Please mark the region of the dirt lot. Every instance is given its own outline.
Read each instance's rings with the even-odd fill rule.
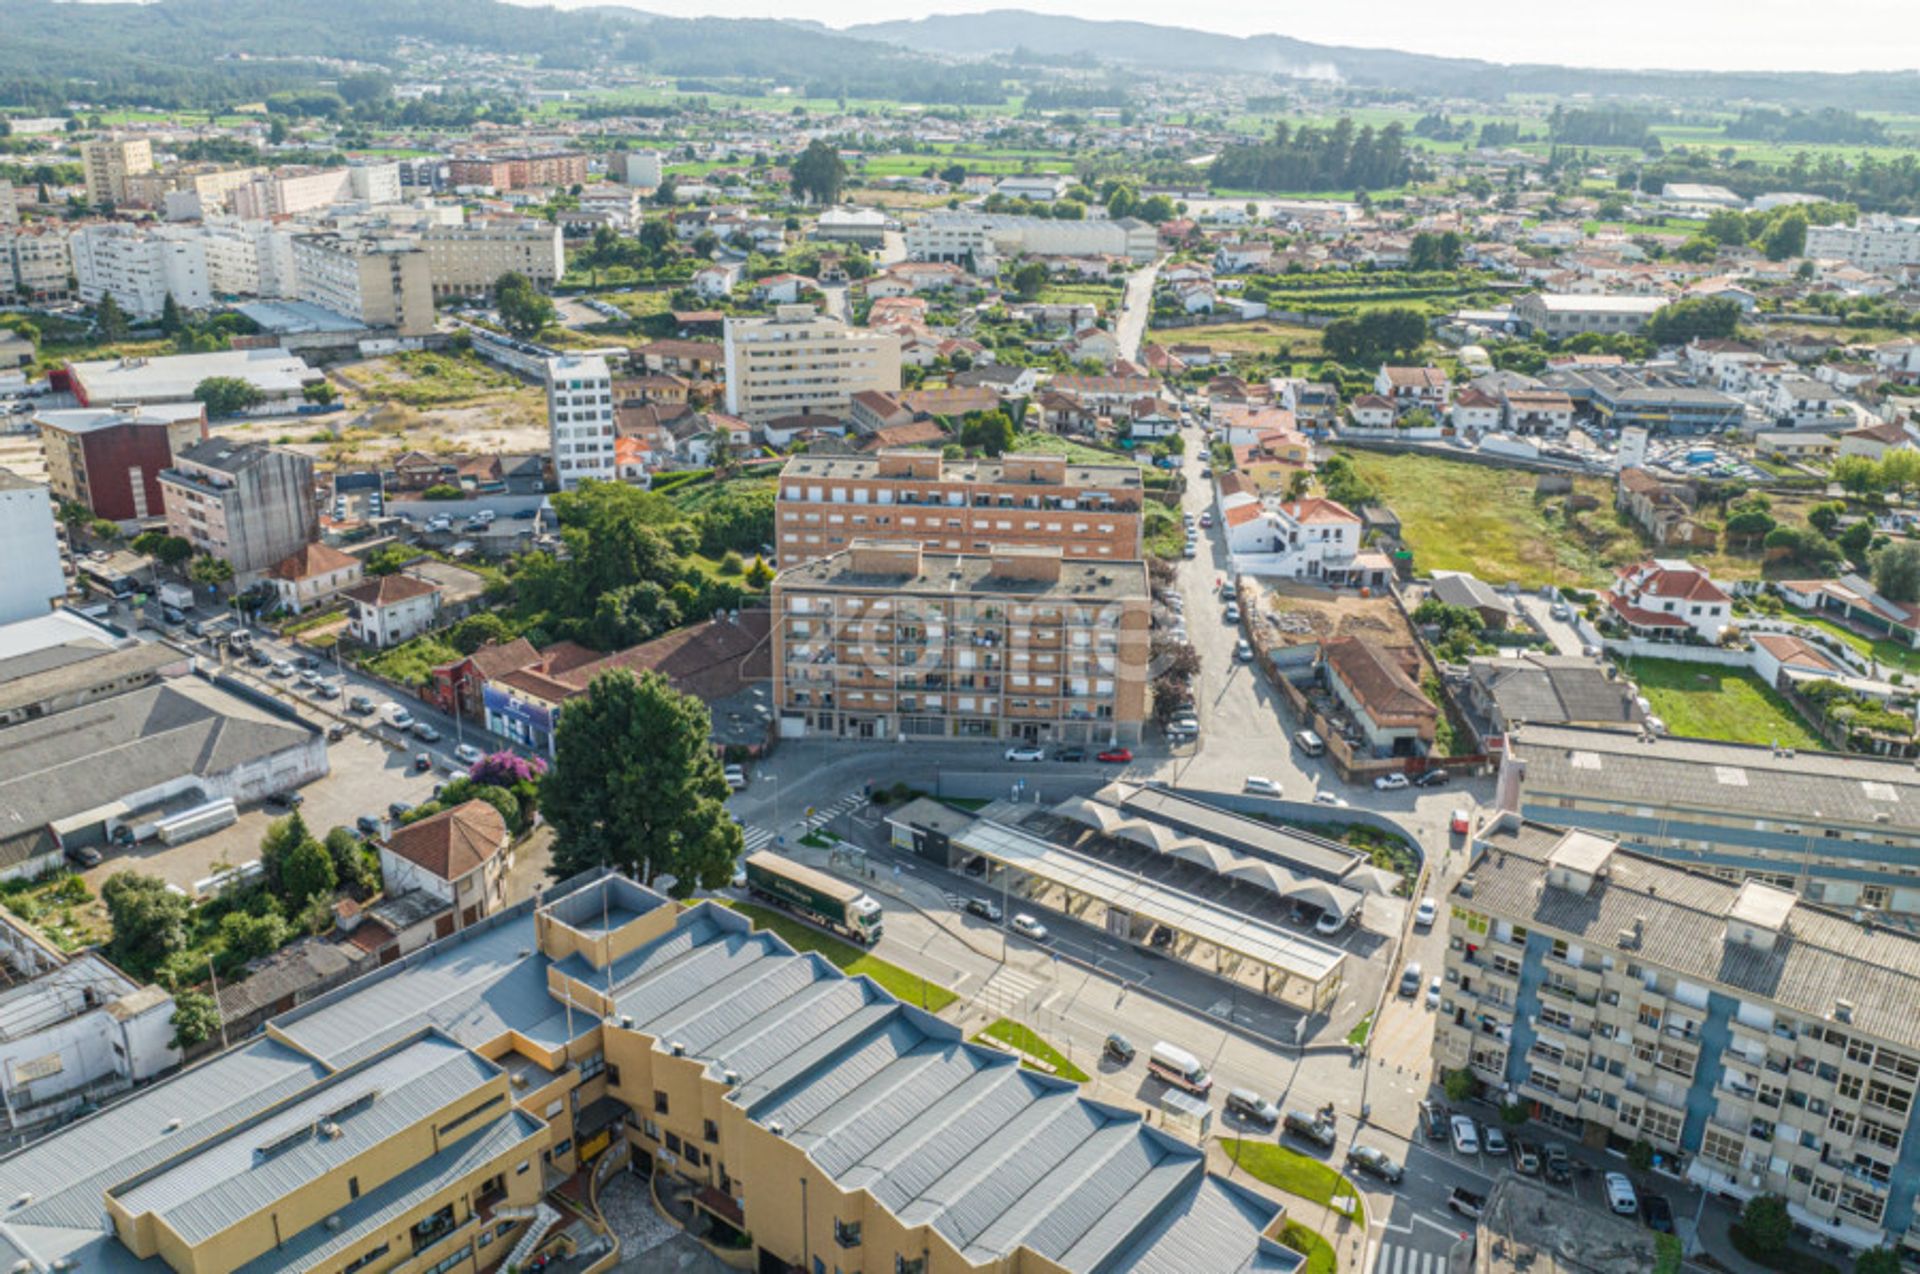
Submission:
[[[1249,581],[1259,598],[1258,611],[1273,616],[1274,641],[1280,645],[1295,644],[1309,635],[1321,641],[1348,635],[1361,635],[1387,645],[1413,644],[1415,635],[1391,600],[1383,596],[1362,597],[1354,590],[1335,591],[1311,586]]]

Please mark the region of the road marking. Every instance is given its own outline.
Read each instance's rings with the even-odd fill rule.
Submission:
[[[1417,1213],[1410,1217],[1412,1221],[1426,1226],[1453,1239],[1458,1239],[1461,1233],[1457,1226],[1444,1225]]]
[[[749,824],[742,824],[744,852],[753,853],[771,843],[775,834],[770,830]]]

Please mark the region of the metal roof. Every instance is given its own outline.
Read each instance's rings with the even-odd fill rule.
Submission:
[[[969,850],[1102,902],[1318,985],[1341,970],[1346,953],[1216,904],[1143,879],[1055,845],[1029,833],[981,819],[957,840]]]

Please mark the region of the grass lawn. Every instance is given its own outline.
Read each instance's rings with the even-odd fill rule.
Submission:
[[[725,491],[743,486],[760,486],[772,490],[777,484],[777,471],[770,471],[758,475],[747,475],[716,481],[709,477],[670,486],[663,492],[672,503],[689,515],[702,511]]]
[[[1346,1037],[1346,1042],[1351,1045],[1364,1046],[1370,1037],[1373,1021],[1373,1014],[1369,1011],[1350,1031]]]
[[[62,870],[34,880],[11,880],[0,886],[0,906],[34,926],[63,951],[71,953],[91,945],[107,943],[112,937],[111,925],[104,906],[77,875]]]
[[[1763,745],[1777,745],[1810,750],[1830,750],[1828,744],[1813,732],[1790,705],[1749,670],[1675,660],[1640,658],[1623,661],[1623,672],[1637,683],[1641,692],[1673,735]]]
[[[1635,534],[1616,519],[1609,484],[1597,479],[1576,479],[1576,490],[1599,501],[1597,508],[1568,516],[1563,498],[1535,499],[1533,475],[1428,455],[1353,451],[1347,453],[1355,470],[1400,517],[1404,539],[1414,553],[1416,571],[1423,575],[1438,570],[1466,571],[1495,586],[1514,581],[1530,587],[1548,583],[1592,586],[1612,578],[1612,568],[1638,560],[1646,553]]]
[[[363,664],[369,671],[410,686],[424,686],[430,679],[432,668],[460,659],[460,652],[445,641],[433,636],[422,636],[368,658]]]
[[[1164,560],[1173,561],[1180,560],[1184,552],[1185,534],[1181,520],[1171,511],[1156,504],[1147,504],[1144,536],[1146,549],[1151,554]]]
[[[1335,1196],[1351,1195],[1355,1200],[1354,1220],[1364,1229],[1366,1223],[1363,1201],[1351,1182],[1326,1163],[1276,1143],[1222,1138],[1221,1147],[1238,1166],[1265,1184],[1320,1205],[1331,1207]]]
[[[1053,1068],[1052,1073],[1058,1077],[1078,1083],[1086,1083],[1090,1076],[1071,1062],[1047,1041],[1022,1024],[1006,1018],[1000,1018],[984,1029],[980,1034],[1015,1048],[1029,1057],[1043,1061]]]
[[[1336,1255],[1331,1245],[1319,1234],[1299,1222],[1290,1220],[1285,1222],[1278,1240],[1285,1246],[1306,1256],[1303,1274],[1335,1274],[1338,1267]]]
[[[800,921],[773,910],[753,904],[725,901],[726,905],[750,919],[755,927],[773,932],[795,950],[816,952],[848,976],[866,975],[904,1003],[924,1006],[928,1011],[937,1013],[959,998],[953,991],[925,980],[898,966],[875,957],[856,945],[825,934]]]
[[[1066,304],[1089,303],[1095,305],[1102,314],[1116,311],[1124,298],[1124,287],[1119,285],[1104,285],[1087,282],[1083,283],[1050,283],[1042,288],[1035,299],[1041,304]]]
[[[1317,329],[1265,321],[1174,328],[1154,328],[1150,334],[1152,340],[1160,345],[1192,344],[1263,357],[1279,357],[1283,349],[1291,359],[1310,360],[1321,358],[1320,334]]]
[[[1785,611],[1786,616],[1827,632],[1862,654],[1868,654],[1881,662],[1910,675],[1920,674],[1920,651],[1908,646],[1904,643],[1884,638],[1874,639],[1852,631],[1828,617],[1805,612],[1789,606]]]
[[[1107,465],[1134,463],[1127,455],[1095,447],[1051,433],[1023,432],[1016,438],[1014,450],[1021,452],[1033,452],[1062,455],[1072,461]]]

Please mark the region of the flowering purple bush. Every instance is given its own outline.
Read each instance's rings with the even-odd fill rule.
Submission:
[[[472,766],[468,774],[478,784],[498,786],[510,790],[520,783],[536,781],[548,768],[543,758],[528,759],[510,751],[499,751],[486,756]]]

